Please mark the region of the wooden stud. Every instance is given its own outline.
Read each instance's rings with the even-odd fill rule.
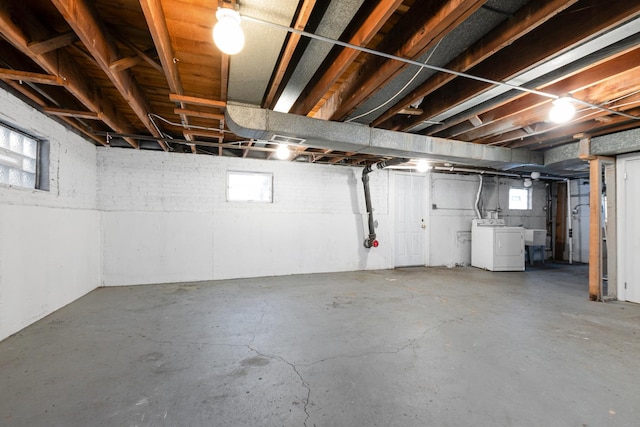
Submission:
[[[226,108],[226,102],[222,101],[214,100],[182,95],[174,93],[169,95],[170,100],[174,102],[178,102],[195,105],[215,107],[222,108]]]
[[[48,85],[63,86],[65,84],[65,80],[58,76],[46,74],[37,73],[7,69],[0,69],[0,79],[23,81],[36,83]]]

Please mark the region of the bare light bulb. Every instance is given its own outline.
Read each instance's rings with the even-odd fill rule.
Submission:
[[[218,21],[214,26],[213,31],[213,38],[216,45],[222,52],[229,55],[233,55],[239,53],[243,48],[245,41],[244,34],[240,26],[240,17],[239,13],[232,9],[228,8],[218,8],[216,12],[216,17]]]
[[[557,98],[553,103],[553,106],[549,112],[549,118],[552,122],[557,123],[565,123],[572,119],[575,114],[575,108],[571,100],[571,98],[567,97]]]
[[[287,145],[285,144],[279,144],[278,148],[276,150],[276,156],[278,159],[283,160],[288,159],[290,155],[290,151]]]
[[[424,159],[421,159],[417,161],[416,168],[419,173],[424,173],[428,171],[429,170],[429,166],[428,162]]]

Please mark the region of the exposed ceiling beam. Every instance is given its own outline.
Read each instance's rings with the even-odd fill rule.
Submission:
[[[301,38],[301,35],[297,33],[289,33],[286,45],[280,57],[268,89],[267,94],[263,103],[263,107],[272,109],[275,105],[276,97],[285,74],[296,49]],[[308,22],[316,2],[316,0],[304,0],[298,12],[293,28],[300,30],[304,30]]]
[[[43,107],[43,111],[48,114],[61,117],[69,117],[82,119],[95,120],[102,120],[101,114],[93,112],[84,111],[70,110],[48,107]]]
[[[0,0],[0,31],[5,39],[24,54],[30,58],[44,70],[49,73],[56,74],[65,79],[67,83],[65,88],[86,107],[93,112],[102,114],[104,123],[117,132],[124,133],[132,133],[132,128],[126,124],[126,119],[102,93],[95,83],[85,77],[73,57],[63,50],[59,50],[40,54],[32,52],[28,45],[30,39],[46,39],[44,27],[35,22],[35,17],[31,19],[32,25],[28,28],[28,24],[24,21],[22,29],[17,26],[12,14],[17,12],[14,7],[19,7],[6,0]],[[138,149],[137,141],[127,137],[126,142]],[[28,29],[30,33],[29,35],[24,33]]]
[[[106,139],[98,136],[90,132],[82,126],[79,122],[69,117],[60,116],[59,119],[76,130],[84,136],[102,145],[107,145]],[[19,84],[14,81],[8,81],[7,84],[15,90],[28,98],[36,105],[40,106],[43,110],[46,109],[46,102],[44,101],[35,94],[25,85]]]
[[[519,38],[533,30],[560,12],[579,0],[545,0],[541,1],[529,2],[517,11],[512,18],[505,21],[443,67],[447,69],[460,72],[465,72],[501,49],[509,45]],[[455,78],[454,74],[436,73],[372,122],[372,126],[377,127],[396,114],[405,107],[412,104]]]
[[[124,45],[130,49],[142,60],[161,73],[164,74],[164,70],[162,65],[157,63],[150,55],[155,54],[155,49],[148,49],[147,51],[143,51],[134,44],[125,38],[120,35],[112,35],[116,40]]]
[[[571,123],[561,126],[552,127],[546,132],[542,134],[538,133],[529,136],[520,134],[517,130],[503,136],[501,141],[496,140],[495,144],[503,144],[511,148],[528,147],[532,147],[544,143],[548,146],[555,142],[566,142],[576,139],[574,135],[582,133],[586,133],[594,136],[601,135],[603,131],[612,132],[613,127],[619,127],[623,125],[637,125],[634,121],[624,116],[610,115],[607,112],[589,110],[578,113],[578,118],[584,117],[583,121],[579,119]],[[624,108],[618,108],[632,114],[637,114],[640,110],[640,96],[635,95],[621,101],[620,104],[629,104]],[[616,108],[615,104],[611,107]]]
[[[242,157],[245,158],[246,158],[250,150],[254,143],[254,141],[253,139],[248,141],[243,151]]]
[[[129,56],[131,57],[126,57],[115,61],[110,64],[109,67],[112,71],[117,72],[123,71],[132,67],[142,62],[142,59],[137,56]]]
[[[483,112],[475,112],[482,123],[475,126],[466,121],[466,115],[456,118],[457,125],[447,123],[432,132],[440,137],[453,138],[460,136],[460,139],[468,141],[483,137],[491,133],[491,128],[495,127],[498,121],[521,114],[526,111],[537,106],[549,103],[549,99],[533,94],[525,94],[500,105],[495,105]],[[553,93],[573,93],[612,79],[619,79],[619,75],[623,74],[640,64],[640,46],[596,64],[592,64],[570,76],[538,88]]]
[[[376,49],[393,53],[403,58],[416,59],[427,51],[454,28],[482,6],[485,0],[439,0],[437,1],[419,1],[413,5],[387,37],[391,42],[384,43]],[[330,120],[342,120],[364,100],[406,68],[408,64],[376,56],[367,56],[362,64],[331,96],[319,110],[315,117]]]
[[[569,93],[580,99],[588,99],[594,104],[606,103],[620,96],[624,96],[635,88],[629,85],[640,84],[637,77],[636,71],[640,62],[640,47],[620,56],[592,67],[549,85],[543,89],[553,93]],[[474,127],[467,122],[463,122],[458,125],[436,135],[440,137],[454,137],[462,140],[483,143],[491,139],[521,127],[527,127],[534,128],[538,122],[545,121],[551,106],[550,100],[537,95],[528,94],[511,100],[480,114],[480,118],[484,122],[480,126]],[[601,111],[602,115],[609,115],[609,112]],[[526,132],[539,134],[539,128],[537,132]]]
[[[65,80],[59,76],[53,75],[21,71],[10,69],[4,69],[0,68],[0,79],[9,80],[25,81],[30,82],[48,85],[61,86],[65,85]]]
[[[305,89],[291,108],[290,113],[307,115],[323,96],[348,68],[358,56],[360,52],[353,49],[334,47],[339,52],[337,56],[329,55],[325,61],[331,61],[328,66],[323,64],[311,81],[313,84]],[[357,30],[350,38],[348,43],[360,46],[366,46],[378,32],[402,2],[402,0],[378,0],[373,10],[367,10],[367,15]]]
[[[469,74],[486,77],[496,81],[506,81],[535,66],[550,60],[556,56],[628,20],[640,12],[640,2],[629,3],[625,0],[585,0],[576,4],[562,12],[493,55],[490,60],[482,62],[469,70]],[[424,98],[420,106],[424,111],[423,115],[410,117],[394,117],[390,128],[394,130],[407,130],[441,112],[452,108],[493,87],[491,84],[468,79],[456,78]]]
[[[161,71],[165,76],[171,92],[179,95],[183,95],[184,91],[175,55],[166,21],[166,17],[160,0],[140,0],[140,4],[150,31],[162,65]],[[184,114],[179,114],[181,123],[189,126],[189,118]],[[188,140],[193,140],[193,135],[183,132],[184,137]],[[195,153],[195,147],[192,145],[192,152]],[[180,107],[185,107],[181,103]]]
[[[214,113],[202,111],[185,109],[174,109],[174,113],[178,115],[192,117],[196,117],[212,119],[217,120],[224,120],[224,113]]]
[[[97,62],[102,70],[109,78],[120,94],[127,102],[139,120],[152,135],[158,138],[158,143],[165,151],[169,150],[168,144],[161,140],[162,136],[149,118],[152,110],[142,91],[129,71],[113,71],[110,67],[112,58],[120,58],[121,56],[115,43],[108,33],[103,23],[99,18],[93,5],[85,0],[51,0],[54,5],[72,28]]]
[[[42,41],[36,42],[31,42],[27,45],[31,51],[36,54],[42,54],[65,47],[73,43],[78,40],[77,35],[72,31],[71,31],[52,37]]]
[[[226,102],[222,101],[195,97],[172,93],[169,97],[171,101],[185,103],[194,105],[215,107],[222,108],[226,108]]]
[[[219,138],[223,135],[223,131],[209,130],[187,129],[186,129],[182,132],[186,135],[195,136],[200,136],[214,138]],[[198,143],[200,142],[195,142]]]

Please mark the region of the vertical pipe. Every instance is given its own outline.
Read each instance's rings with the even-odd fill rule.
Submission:
[[[569,264],[572,264],[573,258],[573,241],[572,218],[571,195],[571,189],[570,187],[571,183],[569,179],[566,180],[567,190],[567,223],[568,227],[569,259]]]
[[[481,173],[479,176],[479,185],[477,193],[474,207],[475,207],[476,214],[478,219],[481,219],[482,217],[479,209],[479,205],[480,197],[483,185],[483,176]]]
[[[365,203],[368,216],[368,223],[369,233],[367,238],[365,239],[364,244],[365,248],[377,247],[378,243],[376,240],[375,225],[373,217],[373,211],[370,194],[369,181],[369,173],[376,169],[382,169],[386,167],[400,164],[409,161],[409,159],[401,158],[393,158],[389,160],[380,162],[373,165],[366,166],[363,170],[362,176],[365,198]]]
[[[368,215],[368,222],[369,234],[363,245],[367,248],[371,248],[376,237],[375,230],[373,215],[373,211],[371,201],[369,185],[369,178],[368,174],[372,169],[365,168],[362,178],[364,190],[366,210]]]

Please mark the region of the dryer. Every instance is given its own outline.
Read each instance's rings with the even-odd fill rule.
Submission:
[[[489,219],[472,219],[472,245],[471,262],[472,266],[485,269],[491,271],[525,271],[524,254],[524,227],[507,227],[504,219],[491,218]]]

